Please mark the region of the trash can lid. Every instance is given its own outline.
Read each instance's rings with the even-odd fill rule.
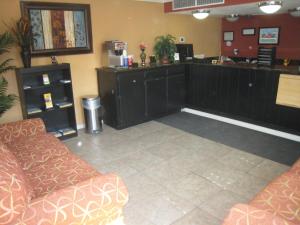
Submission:
[[[83,95],[82,100],[87,101],[93,101],[98,100],[101,98],[99,96],[95,95],[86,95],[88,96],[84,96]]]

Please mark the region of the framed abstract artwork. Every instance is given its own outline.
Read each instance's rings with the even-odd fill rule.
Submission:
[[[90,11],[90,5],[86,4],[53,3],[39,2],[21,2],[22,15],[27,17],[30,21],[33,39],[31,48],[32,56],[47,56],[58,55],[81,54],[89,53],[93,52],[91,20]]]
[[[279,43],[280,28],[278,27],[273,27],[269,28],[260,28],[259,31],[259,44],[266,45],[264,44],[278,45]]]

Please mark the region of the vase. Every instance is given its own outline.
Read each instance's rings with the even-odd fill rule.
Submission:
[[[30,49],[26,48],[22,48],[21,52],[21,56],[23,64],[25,68],[30,68],[31,66],[31,53]]]
[[[169,64],[170,62],[168,56],[163,56],[162,60],[161,58],[161,63],[164,64]]]
[[[141,65],[144,66],[145,66],[146,62],[145,64],[146,60],[146,56],[147,56],[145,52],[145,49],[141,49],[141,51],[142,51],[140,55],[141,61]]]

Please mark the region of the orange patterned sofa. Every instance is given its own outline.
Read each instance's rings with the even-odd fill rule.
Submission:
[[[95,225],[122,224],[122,209],[128,200],[128,195],[126,187],[120,178],[113,174],[102,175],[85,162],[69,151],[66,146],[53,136],[46,133],[42,120],[38,119],[33,119],[0,125],[0,225]]]
[[[290,170],[274,180],[261,192],[256,195],[256,196],[248,205],[244,204],[239,204],[234,206],[222,225],[300,225],[300,160],[298,160]]]

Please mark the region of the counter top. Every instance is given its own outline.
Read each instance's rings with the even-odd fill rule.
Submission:
[[[111,72],[120,72],[135,71],[149,69],[161,68],[170,66],[179,65],[184,65],[192,63],[193,62],[188,62],[186,63],[182,63],[164,64],[147,64],[144,66],[132,67],[108,67],[96,68],[97,72],[99,70],[103,70]]]
[[[185,62],[187,63],[183,63],[165,64],[167,65],[159,64],[147,64],[146,66],[130,67],[126,68],[122,67],[115,67],[117,68],[109,67],[105,67],[95,69],[98,70],[102,70],[112,72],[121,72],[136,71],[148,69],[162,68],[165,67],[177,65],[184,65],[188,64],[188,65],[192,64],[207,65],[221,67],[225,67],[243,69],[263,70],[274,71],[280,71],[280,72],[285,74],[300,75],[299,68],[299,66],[288,66],[286,67],[282,65],[278,65],[271,67],[265,67],[259,66],[252,64],[246,64],[241,63],[233,64],[225,64],[227,63],[221,64],[202,64],[195,62]]]
[[[240,63],[234,64],[229,64],[223,63],[225,64],[204,64],[207,65],[217,66],[234,68],[245,69],[261,70],[274,71],[279,71],[282,73],[297,75],[300,75],[300,73],[298,67],[300,66],[290,66],[276,65],[272,67],[267,67],[259,66],[251,64],[244,64]]]

